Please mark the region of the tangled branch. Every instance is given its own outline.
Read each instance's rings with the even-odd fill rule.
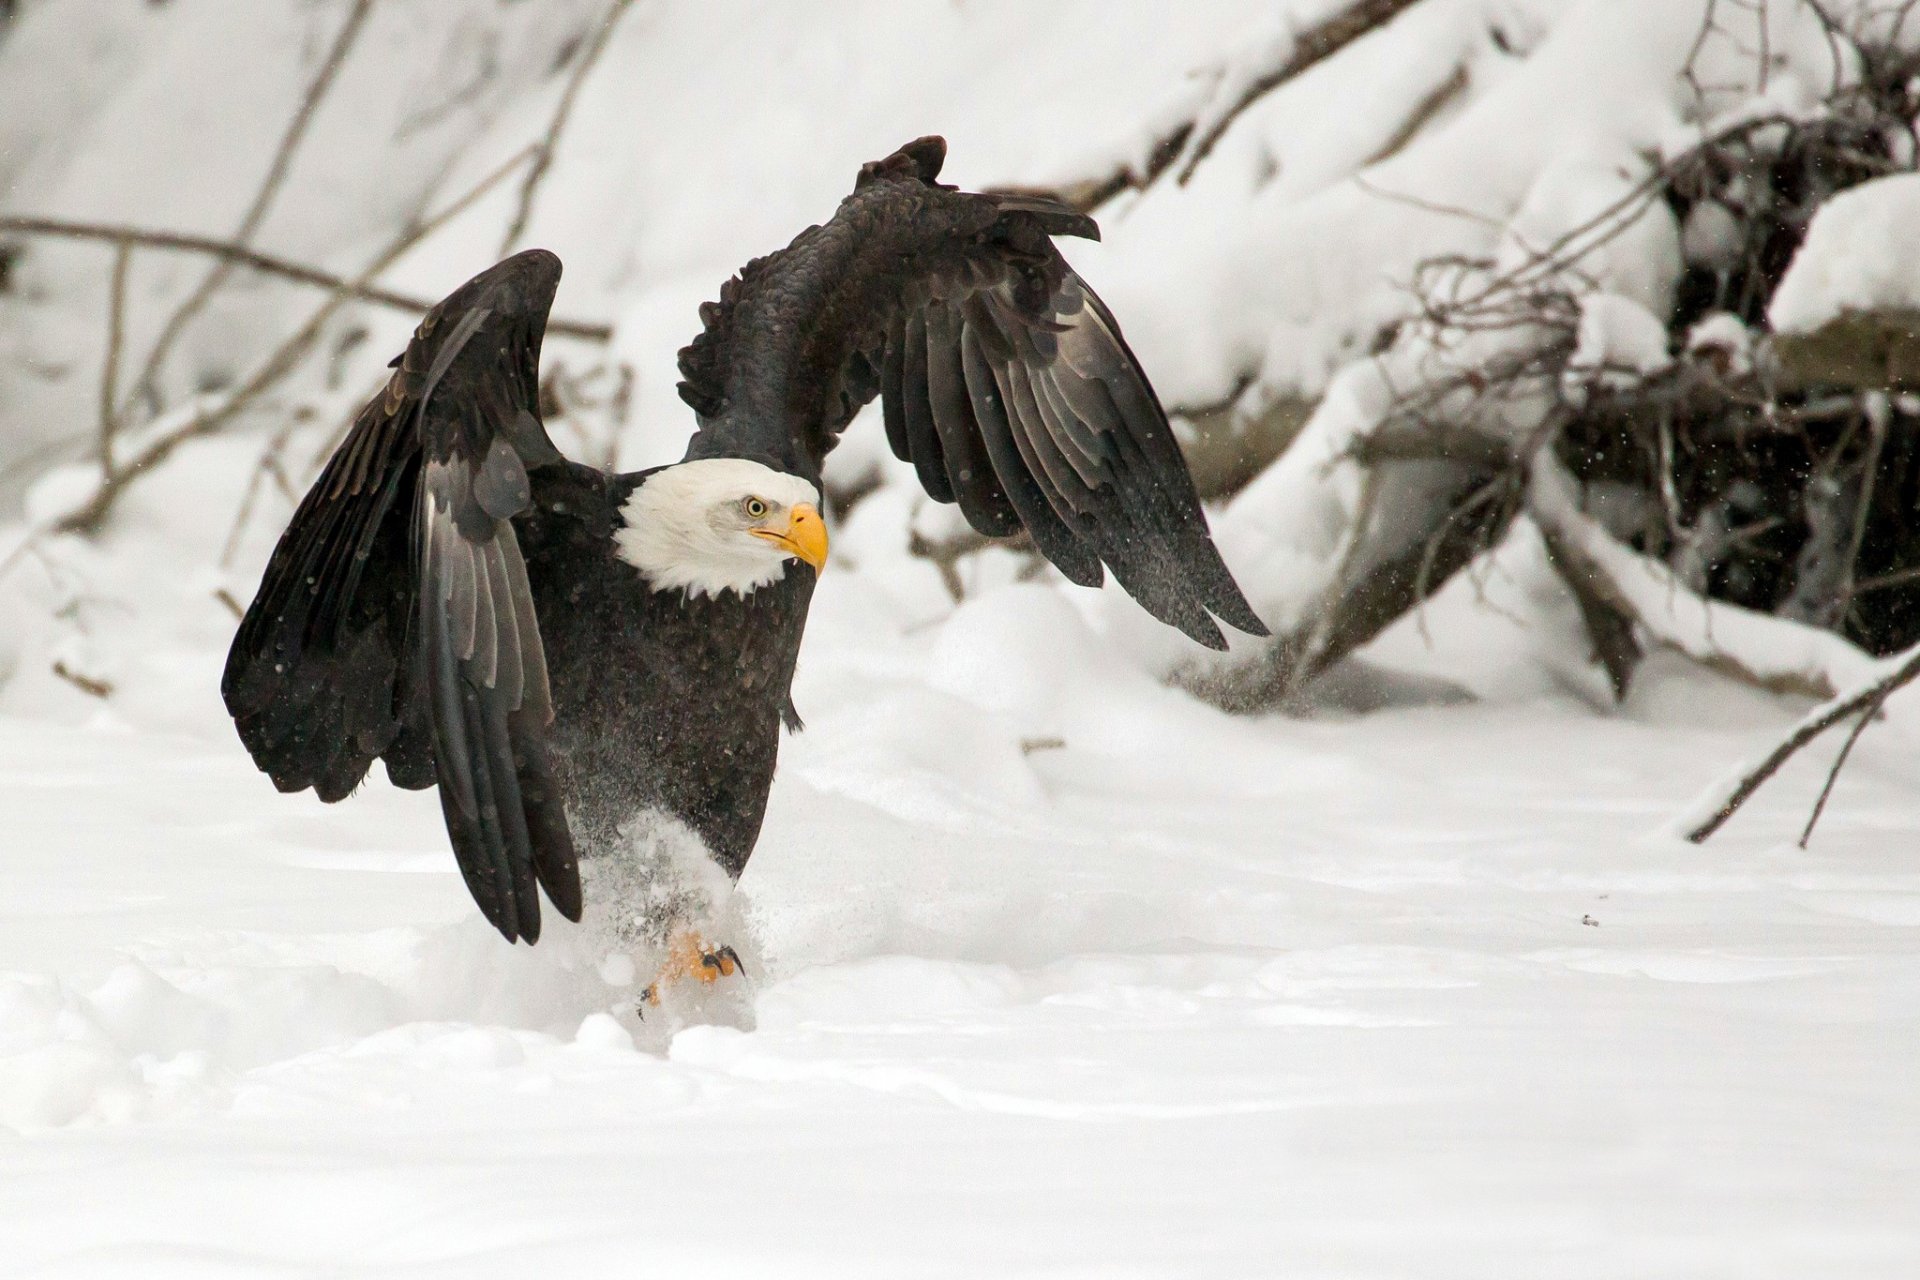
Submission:
[[[306,91],[274,153],[266,175],[230,241],[236,248],[247,249],[273,204],[321,102],[325,99],[372,9],[373,0],[356,0]],[[177,341],[227,279],[236,265],[235,258],[217,257],[212,268],[167,319],[153,345],[131,390],[134,396],[154,398],[157,379]]]
[[[214,407],[191,415],[184,423],[156,436],[131,458],[110,468],[103,464],[100,482],[89,499],[51,525],[52,532],[95,533],[122,492],[142,475],[148,473],[186,442],[217,433],[288,375],[306,355],[332,317],[409,250],[469,208],[531,158],[530,147],[515,154],[445,208],[420,223],[390,245],[355,278],[334,291],[297,332],[275,349],[241,384]]]

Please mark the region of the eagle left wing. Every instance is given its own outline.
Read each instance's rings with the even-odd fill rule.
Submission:
[[[974,529],[993,537],[1027,530],[1037,548],[1076,584],[1098,586],[1105,566],[1148,611],[1206,646],[1226,647],[1214,616],[1252,635],[1268,634],[1216,552],[1189,474],[1161,406],[1110,311],[1058,253],[1052,235],[1099,236],[1093,220],[1057,202],[1035,196],[970,194],[936,182],[946,146],[938,137],[921,139],[862,169],[856,188],[828,223],[803,232],[787,249],[750,264],[701,310],[706,330],[681,352],[681,394],[701,418],[687,457],[745,456],[815,479],[838,434],[859,408],[880,394],[891,448],[913,466],[930,497],[957,504]]]
[[[428,312],[395,366],[387,387],[366,406],[289,523],[231,646],[222,682],[223,698],[252,757],[283,792],[311,787],[330,803],[349,794],[379,757],[396,785],[417,790],[437,783],[449,838],[476,903],[506,938],[536,941],[540,931],[539,888],[569,920],[582,914],[578,865],[546,739],[553,713],[542,637],[512,519],[531,504],[529,470],[561,459],[536,416],[541,337],[561,271],[555,255],[531,249],[484,271]]]

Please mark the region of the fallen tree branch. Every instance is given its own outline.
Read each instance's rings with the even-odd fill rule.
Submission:
[[[1210,120],[1204,112],[1194,123],[1192,140],[1186,147],[1177,182],[1184,186],[1241,114],[1270,92],[1396,18],[1420,0],[1358,0],[1315,25],[1294,34],[1283,58],[1248,81],[1228,107],[1215,109]]]
[[[1769,692],[1827,696],[1877,668],[1875,661],[1849,642],[1832,633],[1707,598],[1689,589],[1668,567],[1619,543],[1580,509],[1577,483],[1553,453],[1550,441],[1537,448],[1529,467],[1527,509],[1536,524],[1582,558],[1581,574],[1593,591],[1637,625],[1648,637],[1710,667]]]
[[[1899,664],[1890,672],[1860,686],[1814,709],[1759,763],[1743,772],[1738,782],[1724,798],[1713,804],[1704,820],[1698,822],[1685,834],[1688,840],[1697,844],[1709,839],[1770,778],[1799,751],[1835,725],[1859,713],[1862,727],[1893,692],[1920,677],[1920,645],[1901,654]],[[1828,789],[1846,755],[1844,751],[1829,777]],[[1810,820],[1802,837],[1803,844],[1814,823]],[[1813,819],[1820,815],[1817,807]]]
[[[1268,54],[1261,69],[1233,79],[1237,92],[1223,72],[1214,92],[1191,118],[1169,125],[1153,140],[1139,166],[1129,160],[1104,176],[1060,185],[1058,195],[1076,208],[1090,212],[1127,190],[1145,190],[1181,161],[1177,182],[1184,186],[1241,114],[1269,93],[1393,19],[1420,0],[1355,0],[1346,7],[1279,43]],[[1232,94],[1232,101],[1222,104],[1222,94]]]
[[[8,233],[114,244],[125,243],[144,248],[204,254],[228,260],[255,272],[338,293],[344,292],[353,300],[364,301],[419,316],[434,305],[434,300],[399,293],[376,286],[367,274],[352,280],[315,267],[209,237],[128,226],[29,216],[0,215],[0,234]],[[545,332],[597,343],[611,341],[611,324],[555,319],[549,321]],[[518,164],[529,152],[518,152],[510,164]]]

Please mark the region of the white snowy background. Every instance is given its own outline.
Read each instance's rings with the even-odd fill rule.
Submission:
[[[467,901],[430,796],[372,781],[346,804],[278,796],[241,751],[216,695],[225,644],[291,503],[269,482],[236,524],[263,446],[291,426],[284,466],[297,490],[412,324],[403,312],[355,305],[328,323],[319,355],[225,432],[187,445],[126,491],[97,539],[45,532],[92,485],[112,249],[31,238],[0,301],[0,1042],[0,1276],[745,1276],[1914,1277],[1920,1270],[1920,728],[1902,700],[1860,743],[1809,850],[1793,843],[1829,756],[1798,761],[1708,846],[1685,843],[1680,816],[1806,711],[1670,648],[1654,652],[1617,708],[1530,524],[1371,647],[1318,714],[1233,718],[1161,683],[1189,649],[1113,596],[1016,576],[1005,552],[969,557],[959,606],[906,541],[921,504],[899,468],[837,528],[794,688],[808,731],[786,740],[765,834],[742,886],[759,956],[742,1025],[638,1025],[634,974],[557,921],[537,949],[506,947]],[[1792,0],[1737,5],[1751,29],[1690,80],[1702,0],[1428,0],[1243,115],[1195,176],[1104,207],[1105,243],[1068,250],[1113,307],[1169,405],[1327,393],[1304,438],[1214,520],[1250,598],[1278,627],[1310,600],[1353,485],[1335,460],[1366,409],[1371,335],[1405,311],[1419,260],[1553,240],[1700,133],[1703,81],[1714,112],[1810,110],[1835,72],[1831,49]],[[583,85],[522,237],[565,258],[557,316],[615,325],[612,351],[634,374],[623,466],[675,458],[692,421],[673,393],[673,355],[728,272],[829,214],[859,165],[924,132],[945,133],[960,184],[1068,183],[1138,159],[1171,120],[1201,112],[1332,0],[1135,2],[637,0]],[[22,0],[0,35],[0,211],[230,237],[350,6],[345,0]],[[545,131],[604,0],[377,0],[252,243],[348,277]],[[246,376],[324,296],[239,273],[183,335],[132,443]],[[1905,188],[1836,222],[1794,296],[1794,324],[1854,297],[1918,294]],[[499,255],[520,184],[508,180],[381,275],[391,289],[436,298]],[[1659,207],[1592,274],[1621,307],[1666,305],[1682,235]],[[143,353],[206,261],[142,250],[128,272],[124,349]],[[1864,655],[1761,627],[1755,646],[1808,644],[1849,681],[1876,670]],[[849,476],[885,453],[869,417],[835,461]],[[609,350],[555,337],[547,358],[586,371]],[[578,454],[607,446],[586,411],[558,434]]]

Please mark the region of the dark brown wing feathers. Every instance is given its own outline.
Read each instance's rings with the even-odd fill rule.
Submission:
[[[366,408],[298,510],[274,555],[229,654],[222,691],[246,747],[283,791],[312,786],[326,801],[344,797],[382,756],[395,783],[415,789],[438,783],[449,835],[467,885],[490,920],[510,939],[540,935],[537,883],[565,916],[580,918],[578,866],[545,745],[552,711],[543,646],[512,518],[531,502],[528,470],[560,458],[536,416],[539,345],[560,269],[554,255],[530,250],[480,274],[425,316],[384,390]]]
[[[946,149],[939,138],[923,138],[861,169],[855,189],[828,223],[804,231],[785,251],[752,262],[700,311],[706,328],[681,354],[681,394],[702,419],[688,457],[745,456],[815,479],[839,432],[863,403],[880,394],[889,442],[935,500],[957,503],[975,529],[995,537],[1026,527],[1037,548],[1073,582],[1098,586],[1105,566],[1151,612],[1205,644],[1225,647],[1211,614],[1251,634],[1267,634],[1218,556],[1165,414],[1110,313],[1053,247],[1054,235],[1099,236],[1092,219],[1043,196],[968,194],[936,182]]]

